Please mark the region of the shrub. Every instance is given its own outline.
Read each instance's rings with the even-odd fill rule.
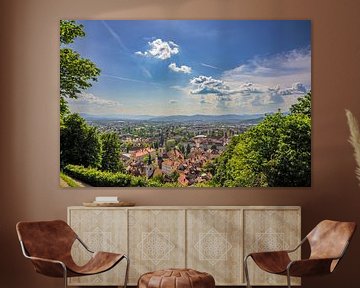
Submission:
[[[86,183],[92,186],[99,187],[143,187],[148,186],[148,180],[143,177],[138,177],[121,173],[119,172],[115,173],[106,171],[101,171],[95,168],[86,168],[82,166],[75,165],[69,164],[64,168],[64,172],[69,175]]]

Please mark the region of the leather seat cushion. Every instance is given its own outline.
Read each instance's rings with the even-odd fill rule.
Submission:
[[[165,269],[167,270],[162,270],[151,272],[146,273],[141,276],[138,281],[138,288],[197,288],[215,288],[215,281],[212,275],[204,272],[200,272],[192,269]]]

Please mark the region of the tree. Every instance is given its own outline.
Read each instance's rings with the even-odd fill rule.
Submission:
[[[297,100],[299,101],[290,107],[290,112],[293,114],[303,114],[309,116],[307,117],[311,117],[311,92],[309,92],[309,93],[302,97]]]
[[[166,151],[169,151],[175,147],[176,143],[175,139],[170,139],[166,141],[165,147]]]
[[[294,186],[311,186],[311,119],[303,114],[293,114],[286,117],[283,125],[283,129],[279,140],[278,149],[275,157],[277,158],[276,169],[269,172],[269,186],[281,186],[285,187]]]
[[[100,69],[96,67],[96,65],[88,59],[82,58],[78,53],[71,49],[63,46],[74,42],[77,37],[84,37],[85,33],[83,29],[83,25],[78,25],[74,20],[60,20],[60,41],[61,45],[60,50],[60,117],[69,114],[68,104],[67,103],[66,98],[77,98],[78,94],[92,86],[91,81],[96,81],[100,73]]]
[[[279,112],[271,115],[267,115],[264,120],[257,125],[251,128],[237,137],[233,137],[225,152],[216,160],[214,171],[213,184],[217,186],[244,187],[264,186],[281,187],[310,186],[311,178],[311,94],[308,94],[290,108],[291,113],[287,116]]]
[[[206,165],[209,170],[209,171],[213,176],[213,177],[212,181],[215,186],[224,186],[227,179],[231,178],[231,175],[227,169],[227,165],[229,160],[232,158],[234,149],[239,142],[239,137],[241,136],[234,136],[231,140],[229,144],[227,145],[226,150],[222,153],[220,157],[216,158],[213,165]]]
[[[79,25],[73,20],[60,20],[60,43],[63,44],[68,44],[73,43],[75,38],[78,37],[84,37],[85,33],[83,29],[84,27],[83,25]]]
[[[124,167],[122,162],[120,158],[121,156],[121,145],[119,137],[117,133],[113,132],[107,132],[109,133],[105,133],[101,134],[102,148],[103,153],[102,154],[101,169],[105,171],[118,172],[124,172]]]
[[[168,174],[168,177],[171,183],[172,182],[177,182],[180,175],[177,171],[172,172],[169,176]]]
[[[95,127],[92,127],[87,124],[84,119],[77,114],[70,114],[63,118],[63,124],[60,129],[60,155],[61,167],[64,167],[69,164],[81,165],[85,167],[93,167],[97,168],[101,166],[102,147],[99,133]]]
[[[125,145],[126,153],[130,153],[128,152],[133,148],[134,144],[130,141],[126,141],[128,142],[125,142]]]
[[[186,156],[188,156],[191,152],[191,147],[189,143],[188,143],[186,147]]]

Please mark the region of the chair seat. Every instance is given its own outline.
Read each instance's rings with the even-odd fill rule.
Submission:
[[[291,261],[287,252],[285,251],[278,251],[274,252],[265,252],[251,253],[250,255],[257,265],[262,269],[270,273],[279,274],[286,274],[286,270],[288,265]]]
[[[107,271],[108,270],[115,266],[118,262],[122,260],[124,256],[123,254],[112,253],[108,252],[95,252],[92,257],[85,265],[81,266],[76,265],[73,261],[66,261],[65,264],[68,269],[68,277],[82,276],[95,274]]]
[[[172,268],[174,269],[169,269],[150,272],[141,275],[138,281],[138,288],[215,288],[215,281],[212,275],[205,272],[201,272],[191,269],[186,269]]]

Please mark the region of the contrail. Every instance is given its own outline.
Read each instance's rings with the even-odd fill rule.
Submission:
[[[129,50],[122,41],[120,37],[106,22],[102,20],[102,22],[105,27],[114,38],[119,44],[121,47],[121,48],[127,52],[129,52]]]
[[[125,81],[137,82],[144,83],[149,83],[149,82],[136,79],[128,78],[114,75],[106,74],[102,73],[102,76],[113,78]]]
[[[210,64],[201,63],[202,66],[214,69],[221,70],[220,68],[215,66],[209,65]]]

